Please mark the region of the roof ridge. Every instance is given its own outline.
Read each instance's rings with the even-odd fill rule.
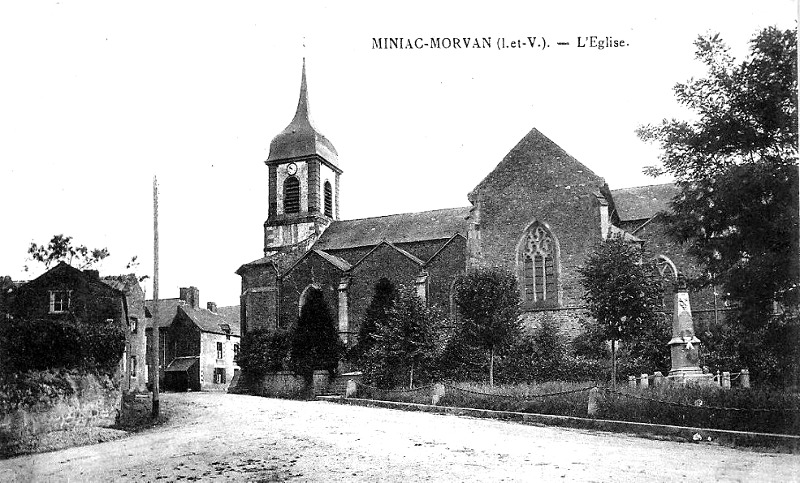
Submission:
[[[645,185],[625,187],[619,188],[610,189],[611,192],[615,191],[628,189],[647,188],[654,187],[669,186],[673,186],[677,187],[677,185],[673,182],[664,182],[666,183],[661,183]]]
[[[385,218],[397,216],[416,214],[430,213],[434,212],[454,210],[463,209],[469,209],[469,206],[462,206],[460,207],[445,208],[430,210],[413,212],[393,213],[395,214],[382,215],[370,217],[356,218],[344,220],[337,220],[334,222],[358,221],[372,219]]]

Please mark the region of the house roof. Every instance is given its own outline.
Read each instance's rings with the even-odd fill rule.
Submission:
[[[90,285],[96,287],[101,290],[123,296],[122,290],[102,282],[95,270],[81,270],[70,265],[62,261],[38,277],[28,282],[18,286],[18,290],[22,291],[29,290],[34,290],[42,284],[48,284],[55,281],[61,283],[76,283]]]
[[[672,183],[652,185],[629,188],[619,189],[611,191],[617,213],[621,221],[648,220],[658,213],[669,209],[669,204],[678,192],[678,188]]]
[[[213,312],[203,308],[193,308],[186,305],[182,305],[177,309],[184,312],[197,326],[201,331],[226,335],[240,336],[240,319],[238,310],[225,310]]]
[[[368,218],[332,222],[315,244],[313,248],[327,251],[332,250],[377,245],[383,241],[391,243],[400,243],[440,239],[449,239],[456,233],[466,235],[468,225],[466,219],[470,211],[470,206],[413,213],[399,214]]]
[[[169,327],[177,313],[177,308],[185,303],[184,301],[178,298],[172,298],[170,299],[159,299],[158,304],[158,320],[153,320],[149,325],[152,327],[156,327],[160,328]],[[145,317],[149,318],[153,318],[153,300],[147,300],[145,303]]]
[[[114,288],[123,292],[128,293],[132,291],[140,285],[137,276],[134,274],[123,274],[125,275],[105,276],[100,278],[102,282]]]
[[[195,356],[187,356],[185,357],[177,357],[169,364],[165,370],[167,372],[184,372],[191,368],[195,363],[199,362],[199,357]]]

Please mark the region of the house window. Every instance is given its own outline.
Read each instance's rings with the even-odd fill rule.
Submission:
[[[234,358],[235,358],[238,356],[239,350],[240,347],[238,343],[235,343],[233,346]]]
[[[135,356],[131,356],[130,363],[130,373],[131,377],[136,377],[137,375],[137,357]]]
[[[132,316],[130,319],[130,332],[132,333],[136,333],[138,328],[138,317]]]
[[[326,181],[324,185],[324,214],[329,217],[333,217],[333,202],[332,188],[330,182]]]
[[[535,222],[529,228],[523,237],[519,255],[520,284],[524,303],[528,305],[558,305],[558,282],[557,278],[558,250],[557,243],[550,231],[541,223]]]
[[[59,291],[50,291],[50,307],[49,309],[50,313],[63,313],[69,311],[70,297],[70,291],[61,290]]]
[[[221,342],[217,342],[216,345],[217,359],[219,360],[223,359],[223,343]]]
[[[295,176],[289,176],[284,183],[284,195],[283,199],[284,213],[290,214],[291,213],[298,213],[300,210],[300,182]]]
[[[214,371],[214,383],[217,384],[225,384],[226,382],[226,375],[225,368],[215,368]]]

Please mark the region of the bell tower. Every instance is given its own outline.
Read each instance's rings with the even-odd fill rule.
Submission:
[[[310,117],[305,62],[303,58],[300,93],[296,113],[290,124],[271,141],[268,159],[264,162],[268,166],[269,198],[268,217],[264,224],[264,255],[290,250],[304,242],[313,242],[327,227],[332,221],[339,219],[339,178],[342,172],[338,165],[338,155],[332,143],[314,127]]]

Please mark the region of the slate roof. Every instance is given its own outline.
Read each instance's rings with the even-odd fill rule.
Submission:
[[[246,268],[253,266],[274,265],[281,273],[299,261],[307,252],[300,250],[294,250],[289,252],[280,252],[267,256],[258,259],[244,264],[237,269],[235,273],[241,275]]]
[[[339,257],[332,255],[322,250],[316,249],[311,250],[319,255],[341,270],[346,271],[351,268],[351,264],[344,260]]]
[[[468,199],[474,202],[484,190],[502,190],[509,189],[509,183],[520,185],[520,189],[530,189],[535,188],[540,190],[553,189],[565,186],[588,186],[599,187],[605,184],[604,180],[535,128],[532,128],[505,156],[498,164],[468,195]]]
[[[400,243],[451,238],[456,232],[466,236],[468,227],[466,219],[470,211],[470,206],[413,213],[398,214],[376,217],[332,222],[319,239],[314,245],[314,249],[331,250],[377,245],[384,241],[392,243]]]
[[[306,76],[305,59],[303,61],[300,95],[295,116],[288,126],[271,141],[268,162],[281,161],[287,159],[311,155],[318,155],[334,165],[338,163],[338,155],[332,143],[321,133],[315,127],[311,119],[309,108]]]
[[[192,308],[186,305],[178,307],[182,311],[199,327],[201,331],[226,335],[241,336],[239,311],[225,310],[220,312],[220,308],[216,313],[203,308]],[[230,332],[225,331],[226,326],[230,327]]]
[[[135,289],[139,284],[137,276],[134,274],[124,274],[126,275],[106,276],[100,278],[102,282],[116,289],[126,293],[129,293]]]
[[[167,372],[184,372],[191,368],[195,363],[199,362],[199,356],[186,356],[184,357],[177,357],[169,364],[165,370]]]
[[[621,221],[646,220],[651,218],[659,212],[668,210],[670,202],[678,192],[678,188],[672,183],[653,185],[613,190],[611,192],[616,210]]]
[[[154,320],[148,325],[151,327],[156,327],[160,328],[169,327],[177,313],[177,308],[185,303],[184,301],[178,298],[172,298],[170,299],[159,299],[158,304],[158,320]],[[153,300],[147,300],[145,303],[145,318],[152,318],[153,304]]]

